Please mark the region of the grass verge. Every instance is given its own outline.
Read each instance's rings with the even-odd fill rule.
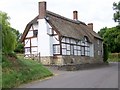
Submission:
[[[29,82],[35,80],[42,79],[46,77],[54,75],[51,72],[41,64],[29,59],[25,59],[22,57],[17,58],[3,55],[2,58],[2,88],[10,88],[17,87],[21,84]]]

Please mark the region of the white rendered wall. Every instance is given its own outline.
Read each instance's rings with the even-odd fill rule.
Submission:
[[[39,54],[36,52],[38,52],[38,48],[36,47],[31,47],[31,53],[33,54],[37,54],[35,55]]]
[[[30,39],[25,39],[25,46],[23,47],[30,47]]]
[[[59,44],[60,43],[58,39],[59,39],[58,35],[54,36],[53,37],[53,44]]]
[[[29,31],[26,37],[26,38],[34,36],[33,35],[33,31]]]
[[[38,23],[34,23],[36,24],[33,24],[33,28],[34,30],[38,30]]]
[[[31,46],[37,46],[37,42],[38,42],[37,38],[31,38]]]
[[[53,54],[53,47],[52,42],[53,44],[52,40],[52,37],[51,37],[46,33],[50,30],[48,30],[49,28],[46,21],[44,20],[46,19],[39,19],[38,22],[38,54],[39,52],[41,56],[52,56]]]

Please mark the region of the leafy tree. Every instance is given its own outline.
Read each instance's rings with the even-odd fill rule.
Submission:
[[[108,45],[108,51],[110,52],[114,52],[112,53],[116,52],[120,52],[120,26],[115,26],[117,27],[108,28],[104,28],[100,30],[98,34],[101,36],[102,35],[104,42],[104,43]]]
[[[14,51],[18,53],[23,53],[24,51],[24,45],[20,42],[20,38],[22,34],[17,30],[13,28],[10,29],[16,34],[17,38],[16,37],[17,42],[16,47]]]
[[[109,28],[104,35],[104,42],[108,44],[108,50],[111,52],[120,52],[120,26],[115,26],[117,27]]]
[[[98,31],[98,33],[103,39],[104,34],[107,30],[109,28],[106,27],[99,30],[101,31]]]
[[[10,24],[8,20],[9,20],[9,16],[8,18],[7,13],[0,11],[0,18],[1,16],[0,20],[1,18],[0,22],[1,20],[0,24],[2,27],[2,51],[6,54],[13,52],[15,48],[16,44],[16,36],[14,32],[12,31],[11,30]]]
[[[115,12],[113,16],[114,17],[114,21],[119,23],[120,25],[120,0],[118,3],[114,2],[113,5],[113,10],[115,10]]]

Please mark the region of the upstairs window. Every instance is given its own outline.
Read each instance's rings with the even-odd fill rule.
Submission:
[[[38,33],[38,30],[33,30],[33,37],[37,37]]]

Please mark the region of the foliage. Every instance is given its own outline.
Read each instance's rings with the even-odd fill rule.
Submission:
[[[17,30],[13,28],[10,29],[15,33],[17,37],[16,40],[17,42],[16,47],[14,51],[17,53],[23,53],[24,51],[24,45],[20,42],[20,38],[22,34]]]
[[[120,53],[109,53],[109,56],[108,61],[111,62],[120,62]]]
[[[20,42],[18,40],[17,45],[14,51],[17,53],[23,53],[24,51],[24,45]]]
[[[98,31],[98,33],[103,39],[104,34],[107,30],[109,28],[105,27],[99,30],[101,31]]]
[[[113,53],[116,52],[120,52],[120,26],[115,26],[117,27],[108,28],[104,28],[99,31],[98,34],[103,37],[104,43],[108,44],[108,51]]]
[[[109,28],[104,35],[104,42],[108,44],[108,50],[111,52],[120,52],[120,26],[115,26],[117,27]]]
[[[103,55],[103,61],[106,62],[107,62],[108,58],[108,48],[107,44],[103,44],[103,51],[104,49],[103,53],[104,57]]]
[[[0,18],[1,16],[0,20],[1,18],[0,22],[1,20],[0,24],[2,27],[2,51],[7,54],[13,52],[15,48],[16,44],[16,36],[14,32],[12,31],[11,30],[10,24],[8,20],[9,20],[9,18],[6,13],[0,11]]]
[[[19,56],[17,59],[13,57],[3,55],[2,60],[3,58],[2,71],[2,87],[5,88],[11,88],[19,86],[21,84],[29,82],[34,80],[41,79],[42,79],[49,76],[53,75],[50,71],[41,64],[35,61],[28,59],[24,59],[23,57]]]
[[[113,10],[115,10],[115,12],[113,16],[114,17],[114,21],[119,23],[120,25],[120,0],[118,3],[114,2],[113,5]]]

